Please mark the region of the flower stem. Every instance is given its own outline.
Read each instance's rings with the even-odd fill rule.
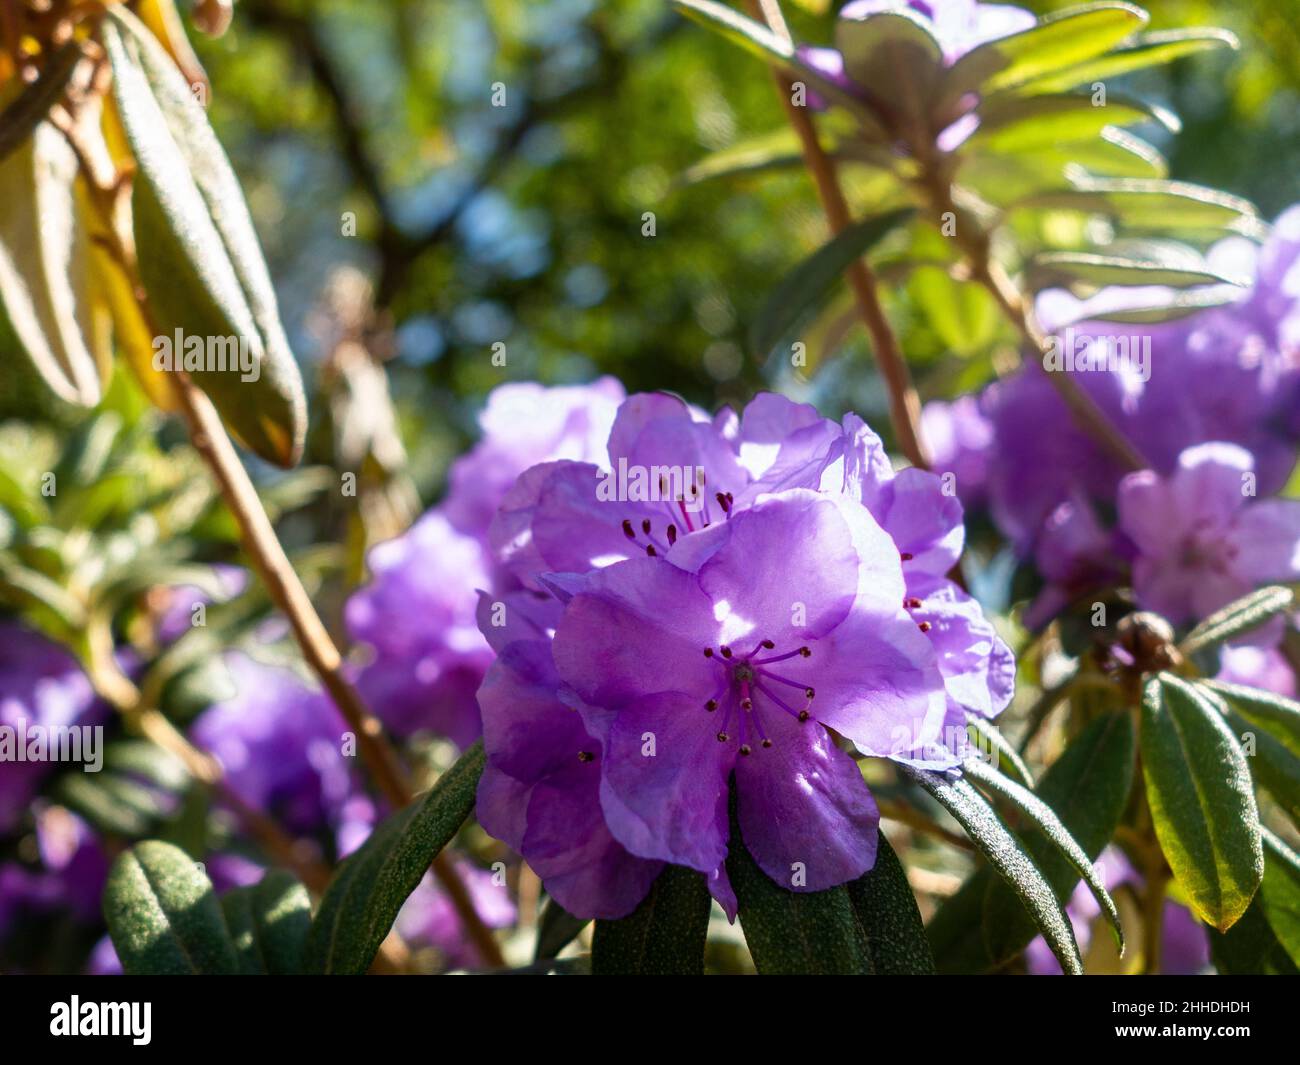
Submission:
[[[847,276],[888,391],[891,423],[901,451],[913,465],[927,469],[930,463],[919,432],[920,403],[901,349],[884,313],[879,297],[876,275],[864,258],[859,258],[848,268]],[[787,116],[800,142],[805,162],[813,179],[832,233],[837,235],[851,224],[851,215],[840,185],[834,162],[822,149],[813,123],[806,109],[793,103],[790,80],[780,71],[773,72]],[[750,0],[750,7],[755,16],[763,19],[772,31],[787,42],[792,40],[777,0]]]
[[[369,713],[356,689],[344,675],[342,658],[287,557],[253,485],[210,399],[183,373],[177,373],[173,390],[190,430],[192,444],[210,470],[227,505],[239,526],[243,547],[253,561],[274,604],[286,617],[304,656],[356,736],[358,749],[373,780],[396,810],[410,804],[413,792],[399,757],[385,739],[378,719]],[[151,336],[162,335],[140,278],[134,252],[119,235],[130,228],[117,225],[124,201],[118,198],[119,175],[102,173],[82,141],[76,118],[57,113],[56,123],[76,152],[90,191],[89,199],[100,216],[113,257],[129,279]],[[450,859],[442,852],[432,861],[431,869],[485,963],[502,968],[505,962],[491,930],[485,925]]]

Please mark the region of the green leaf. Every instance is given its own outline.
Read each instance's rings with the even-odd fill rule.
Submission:
[[[951,92],[979,91],[986,94],[1019,86],[1052,73],[1068,69],[1104,53],[1142,28],[1147,23],[1147,14],[1139,8],[1125,3],[1102,3],[1063,11],[1041,19],[1038,24],[1023,31],[978,46],[959,59],[950,70],[947,81]]]
[[[329,974],[361,974],[367,970],[402,906],[438,854],[453,837],[474,807],[475,791],[485,763],[481,740],[468,749],[430,791],[377,827],[368,840],[337,869],[322,899],[308,938],[305,963],[308,971]]]
[[[985,760],[990,762],[1009,777],[1028,788],[1034,788],[1032,772],[1011,743],[992,722],[968,713],[967,718],[967,730],[970,741],[984,756]]]
[[[1121,956],[1124,949],[1124,935],[1117,907],[1098,876],[1090,857],[1062,824],[1052,809],[1030,790],[1003,775],[976,757],[963,762],[963,772],[983,790],[1006,801],[1031,822],[1045,835],[1087,885],[1111,925]]]
[[[1252,724],[1268,732],[1293,754],[1300,758],[1300,703],[1270,691],[1209,679],[1200,682],[1228,702],[1235,711]]]
[[[302,973],[304,950],[311,923],[310,899],[305,888],[293,875],[281,870],[271,870],[255,885],[233,889],[221,897],[221,906],[238,957],[241,974],[293,975]]]
[[[930,31],[926,20],[903,7],[895,10],[875,13],[861,19],[839,18],[835,26],[835,45],[843,57],[846,75],[872,99],[880,110],[893,109],[900,111],[903,122],[925,135],[928,131],[929,104],[944,74],[942,47]]]
[[[1083,967],[1071,925],[1059,901],[1037,866],[981,795],[967,780],[904,766],[904,772],[918,783],[958,821],[977,848],[1020,898],[1067,974],[1082,975]]]
[[[1128,232],[1194,236],[1215,238],[1233,231],[1248,231],[1258,222],[1254,206],[1242,198],[1186,182],[1133,178],[1102,178],[1080,177],[1073,188],[1043,192],[1027,197],[1015,205],[1017,209],[1034,208],[1076,211],[1108,217],[1115,224]]]
[[[1263,870],[1259,820],[1245,757],[1237,741],[1205,692],[1173,675],[1164,672],[1146,682],[1142,700],[1140,744],[1146,792],[1158,841],[1195,914],[1221,931],[1229,929],[1246,910],[1259,885]]]
[[[704,950],[711,903],[706,881],[702,874],[684,867],[668,866],[658,877],[647,896],[632,914],[619,920],[597,920],[595,926],[592,954],[592,975],[702,975]]]
[[[1089,95],[1065,93],[1023,97],[1009,97],[990,100],[976,110],[981,125],[962,148],[965,153],[1020,154],[1100,136],[1105,130],[1155,120],[1173,132],[1179,128],[1178,120],[1170,112],[1118,94],[1111,94],[1105,106],[1096,106]]]
[[[820,892],[793,892],[778,885],[760,869],[743,842],[736,813],[734,786],[731,801],[731,833],[726,869],[738,902],[738,917],[755,966],[760,974],[803,975],[861,975],[873,972],[867,935],[855,910],[847,888],[843,885]]]
[[[177,355],[174,329],[182,332],[186,343],[199,339],[215,357],[214,344],[223,344],[222,356],[239,361],[235,345],[242,342],[256,364],[257,378],[246,381],[242,372],[212,368],[191,374],[243,442],[263,457],[282,466],[295,465],[301,453],[306,421],[305,399],[299,372],[280,322],[274,291],[238,181],[204,113],[173,61],[130,12],[115,5],[103,23],[104,43],[112,65],[115,100],[138,167],[133,184],[134,231],[142,280]]]
[[[0,164],[0,201],[5,205],[0,217],[0,335],[13,337],[7,347],[16,347],[46,386],[62,402],[83,407],[99,402],[107,369],[96,357],[96,337],[100,335],[92,316],[90,236],[77,207],[78,158],[61,132],[48,122],[42,122]],[[0,370],[9,375],[15,371],[0,364]]]
[[[1263,898],[1256,896],[1239,920],[1224,933],[1209,929],[1209,936],[1212,959],[1220,975],[1296,975],[1298,970],[1269,923]]]
[[[872,970],[876,975],[928,975],[934,973],[934,963],[921,916],[904,868],[884,835],[881,831],[877,838],[876,860],[872,870],[846,885],[851,904],[866,934]]]
[[[103,905],[110,936],[125,972],[132,975],[236,974],[239,962],[210,881],[186,853],[169,844],[149,839],[120,854],[114,862],[105,887]]]
[[[569,913],[552,898],[548,898],[543,907],[538,924],[538,938],[534,954],[534,961],[539,962],[556,957],[568,944],[574,940],[592,920],[588,918],[578,918]]]
[[[1268,792],[1295,824],[1300,825],[1300,758],[1289,749],[1285,743],[1263,728],[1257,728],[1254,723],[1233,710],[1214,688],[1203,684],[1199,689],[1224,717],[1236,738],[1241,742],[1253,781]]]
[[[1215,286],[1210,288],[1183,291],[1153,298],[1150,302],[1144,301],[1138,305],[1117,302],[1112,308],[1092,306],[1080,311],[1076,317],[1058,324],[1057,330],[1082,321],[1105,321],[1130,324],[1155,324],[1172,321],[1209,309],[1234,303],[1239,295],[1226,287]]]
[[[849,226],[793,269],[768,296],[751,329],[751,346],[756,355],[765,356],[803,324],[825,297],[848,267],[882,239],[912,216],[913,209],[902,209],[862,220]]]
[[[1179,649],[1185,656],[1190,656],[1235,638],[1263,624],[1274,617],[1291,609],[1294,601],[1294,595],[1288,588],[1281,586],[1270,586],[1250,594],[1228,605],[1204,620],[1194,628],[1180,644]]]
[[[1261,893],[1265,914],[1272,930],[1293,963],[1300,965],[1300,857],[1282,840],[1266,828],[1262,828],[1261,832],[1265,854],[1265,869],[1261,889]]]
[[[1127,713],[1106,713],[1092,721],[1045,772],[1035,793],[1054,811],[1091,860],[1097,857],[1114,834],[1130,795],[1135,762],[1136,740],[1132,719]],[[1019,953],[1039,931],[1013,891],[986,868],[973,875],[957,894],[940,907],[930,924],[928,932],[941,972],[982,971],[1003,964]],[[1024,835],[1024,843],[1062,904],[1072,893],[1080,877],[1071,864],[1044,834],[1032,829]]]
[[[851,112],[864,127],[863,132],[873,138],[883,137],[883,132],[873,111],[864,101],[801,60],[792,44],[759,23],[714,0],[672,0],[673,5],[682,13],[719,33],[752,54],[783,71],[787,76],[805,83],[828,101]]]
[[[1131,43],[1072,67],[1034,80],[1022,86],[1021,91],[1061,91],[1086,83],[1092,83],[1148,67],[1166,64],[1185,56],[1222,48],[1237,49],[1240,43],[1235,35],[1223,29],[1198,27],[1154,32],[1143,34]]]
[[[1105,286],[1143,286],[1152,285],[1182,288],[1201,285],[1222,284],[1243,285],[1243,279],[1225,275],[1209,266],[1195,251],[1148,243],[1143,257],[1075,252],[1045,253],[1034,258],[1028,267],[1031,284],[1036,290],[1051,287],[1094,289]]]
[[[975,282],[955,280],[946,268],[935,266],[920,266],[915,269],[909,282],[909,291],[926,316],[926,320],[946,347],[958,356],[969,357],[982,352],[994,338],[1001,320],[1000,313],[993,298],[983,286]]]

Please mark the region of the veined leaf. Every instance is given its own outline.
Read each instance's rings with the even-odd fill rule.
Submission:
[[[1281,586],[1270,586],[1247,595],[1223,608],[1198,624],[1181,643],[1179,649],[1185,655],[1193,655],[1232,639],[1256,628],[1276,616],[1291,609],[1294,601],[1294,595],[1288,588]]]
[[[1214,28],[1186,28],[1145,33],[1132,42],[1076,66],[1035,79],[1020,87],[1021,92],[1059,91],[1121,75],[1136,70],[1169,63],[1184,56],[1222,48],[1237,49],[1240,43],[1235,35],[1226,30]]]
[[[983,855],[1019,897],[1025,908],[1033,917],[1041,932],[1067,974],[1082,975],[1083,967],[1071,925],[1062,906],[1034,862],[975,788],[966,780],[904,766],[904,772],[919,784],[957,820]]]
[[[1208,685],[1200,685],[1200,691],[1224,717],[1234,734],[1242,744],[1252,777],[1257,785],[1265,789],[1296,824],[1300,826],[1300,758],[1288,748],[1287,744],[1264,728],[1257,728],[1254,723],[1235,711],[1216,690]]]
[[[1033,774],[1014,746],[992,722],[968,713],[967,718],[967,731],[971,741],[986,755],[985,760],[1007,776],[1028,788],[1034,788]]]
[[[302,972],[304,947],[311,923],[310,900],[305,888],[290,873],[273,870],[266,873],[258,884],[234,889],[225,893],[219,901],[239,960],[239,972],[244,975],[294,975]]]
[[[851,904],[865,932],[872,970],[876,975],[929,975],[934,973],[934,963],[922,920],[904,868],[883,833],[879,831],[875,864],[866,874],[846,885]]]
[[[765,355],[798,327],[825,297],[848,267],[888,234],[912,216],[913,209],[904,209],[862,220],[842,231],[787,274],[766,300],[751,330],[751,347],[760,356]]]
[[[1141,9],[1127,3],[1099,3],[1055,13],[1042,19],[1034,27],[978,46],[959,59],[949,71],[947,91],[952,93],[977,91],[986,94],[1019,86],[1054,72],[1065,70],[1103,54],[1142,28],[1147,23],[1147,15]]]
[[[209,880],[186,853],[169,844],[149,839],[118,855],[110,872],[104,895],[104,911],[112,941],[127,975],[232,974],[238,972],[238,961],[219,905]]]
[[[100,367],[91,341],[96,332],[90,288],[90,248],[87,232],[77,211],[75,187],[78,165],[75,153],[60,131],[43,121],[0,165],[0,200],[6,205],[0,217],[0,333],[11,332],[20,350],[49,389],[63,402],[89,407],[100,400],[104,367]]]
[[[197,342],[206,353],[239,363],[245,350],[256,366],[256,374],[208,365],[192,374],[242,441],[265,458],[283,466],[293,465],[300,456],[306,417],[301,378],[281,326],[272,285],[238,183],[204,113],[170,57],[128,10],[112,6],[103,25],[104,43],[112,65],[117,110],[138,166],[133,185],[133,221],[141,277],[174,350],[179,329],[185,349]],[[179,362],[186,352],[172,350]]]
[[[1293,754],[1300,758],[1300,703],[1267,690],[1210,679],[1200,682],[1224,699],[1235,711],[1252,724],[1272,734]]]
[[[934,266],[918,266],[907,283],[909,291],[925,315],[926,320],[946,347],[956,354],[965,357],[977,354],[987,346],[996,334],[1001,318],[995,300],[983,286],[975,282],[955,279],[946,268]]]
[[[1051,807],[1091,860],[1097,857],[1113,835],[1130,795],[1135,763],[1136,739],[1132,719],[1127,713],[1105,713],[1088,725],[1044,774],[1035,793]],[[981,869],[938,910],[927,929],[941,972],[983,971],[1001,965],[1019,953],[1037,933],[1037,927],[1012,890],[988,869]],[[1060,902],[1065,903],[1080,878],[1070,863],[1044,835],[1031,829],[1023,839]]]
[[[1148,681],[1143,693],[1141,717],[1141,754],[1147,794],[1157,838],[1174,874],[1197,915],[1221,931],[1229,929],[1246,910],[1259,885],[1263,870],[1259,820],[1245,757],[1237,741],[1205,692],[1172,674],[1162,673]]]
[[[1209,929],[1211,955],[1216,969],[1220,975],[1296,975],[1298,970],[1270,924],[1263,898],[1257,894],[1239,920],[1224,933]]]
[[[1153,245],[1148,256],[1141,258],[1117,255],[1076,252],[1045,253],[1034,258],[1028,268],[1034,289],[1056,287],[1093,289],[1105,286],[1135,286],[1156,285],[1177,288],[1217,284],[1243,285],[1243,279],[1226,276],[1213,269],[1188,248],[1188,255],[1175,255]]]
[[[306,970],[328,974],[364,974],[393,924],[400,909],[439,852],[451,841],[474,807],[475,791],[485,763],[481,740],[468,749],[429,792],[379,825],[364,844],[339,866],[320,904],[306,944]]]
[[[989,153],[1017,154],[1100,136],[1107,128],[1127,126],[1146,121],[1155,121],[1174,131],[1180,127],[1177,118],[1167,111],[1118,94],[1110,94],[1105,106],[1096,106],[1088,94],[1061,93],[1025,97],[1013,96],[988,101],[976,110],[981,125],[963,146],[963,154]]]
[[[1261,888],[1264,911],[1271,928],[1293,963],[1300,965],[1300,857],[1282,840],[1266,828],[1262,828],[1261,832],[1265,855],[1265,870]]]
[[[1076,181],[1076,187],[1034,194],[1014,205],[1016,209],[1041,208],[1104,215],[1125,231],[1171,235],[1185,234],[1216,237],[1232,231],[1248,230],[1258,222],[1255,209],[1248,201],[1219,191],[1185,182],[1130,178],[1124,179],[1085,178]]]
[[[744,844],[735,810],[734,787],[731,802],[731,834],[726,869],[738,902],[738,917],[754,962],[759,974],[806,975],[861,975],[873,972],[867,937],[844,885],[816,893],[794,892],[777,885],[759,867]]]
[[[703,875],[684,867],[668,866],[658,877],[647,896],[632,914],[619,920],[597,920],[595,926],[592,953],[592,975],[702,975],[704,949],[712,900]]]
[[[1111,925],[1121,956],[1124,949],[1124,935],[1117,907],[1098,876],[1089,856],[1061,823],[1054,811],[1029,789],[1008,778],[976,757],[963,762],[963,770],[983,791],[993,793],[1011,804],[1046,836],[1087,885]]]

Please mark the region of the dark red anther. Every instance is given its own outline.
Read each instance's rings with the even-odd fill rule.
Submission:
[[[587,763],[594,760],[594,756],[591,752],[585,751],[578,751],[578,760],[582,763]]]
[[[744,698],[740,704],[742,710],[748,711],[752,710],[753,704],[751,698]]]
[[[676,542],[678,534],[675,524],[669,524],[667,527],[667,539],[670,547],[674,545]]]
[[[724,743],[728,741],[729,737],[727,733],[723,732],[719,732],[716,737],[718,741]]]
[[[900,556],[901,560],[905,562],[910,561],[914,559],[913,553],[907,552],[901,552]]]
[[[804,647],[800,647],[798,652],[802,657],[807,658],[811,656],[811,650],[806,646],[802,646]]]
[[[635,533],[632,527],[630,520],[624,519],[622,522],[622,528],[625,535],[629,540],[635,540]]]
[[[724,513],[729,513],[731,505],[731,497],[729,493],[725,494],[721,492],[715,493],[715,498]]]
[[[810,715],[808,710],[802,710],[798,715],[798,719],[800,723],[804,723],[809,719]]]
[[[761,647],[769,650],[774,649],[775,645],[773,641],[769,639],[765,639],[761,641]]]
[[[931,631],[932,626],[930,622],[926,621],[918,622],[918,628],[924,633]]]
[[[646,554],[650,557],[657,557],[657,552],[653,545],[646,545]]]
[[[728,659],[732,658],[733,654],[731,649],[727,646],[723,645],[720,649],[723,657]]]
[[[768,738],[764,738],[762,741],[762,746],[766,749],[770,749],[772,746],[772,741]]]
[[[743,756],[747,756],[751,754],[751,747],[747,744],[742,744],[739,749],[739,753]]]
[[[916,597],[906,597],[904,600],[904,606],[908,609],[916,609],[922,606],[922,601]]]
[[[714,654],[713,648],[707,647],[703,651],[705,658],[712,658]]]
[[[815,698],[815,689],[811,687],[805,688],[805,694],[806,698],[811,699]]]
[[[717,700],[713,699],[709,699],[704,706],[710,712],[716,711],[718,704]]]
[[[647,535],[649,535],[652,527],[650,519],[643,519],[641,523],[642,532]]]

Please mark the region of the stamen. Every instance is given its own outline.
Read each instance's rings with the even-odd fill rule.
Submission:
[[[671,523],[667,527],[667,538],[670,547],[675,545],[678,535],[676,525]]]
[[[755,681],[754,685],[757,690],[762,692],[778,706],[788,714],[801,722],[806,721],[810,715],[807,710],[797,711],[769,689],[759,682]]]
[[[707,646],[704,650],[704,656],[707,658],[712,658],[714,654],[713,648]]]
[[[594,760],[594,754],[587,751],[578,751],[578,760],[582,763],[587,763]]]
[[[932,628],[932,624],[928,621],[923,621],[918,624],[918,628],[924,633],[928,633]]]
[[[807,658],[811,656],[811,650],[805,646],[779,656],[762,659],[754,659],[753,665],[763,665],[775,663],[787,660],[796,656]]]
[[[767,679],[775,680],[788,686],[807,691],[807,687],[805,683],[797,681],[778,675],[767,670],[763,670],[760,675]]]
[[[622,524],[622,528],[625,536],[630,540],[635,540],[636,536],[630,521],[629,519],[623,519]]]
[[[901,552],[900,557],[901,561],[905,562],[910,561],[914,559],[914,554],[909,552]]]
[[[904,607],[907,609],[916,609],[922,606],[922,602],[919,598],[913,597],[906,597],[904,600]]]
[[[723,657],[730,660],[733,656],[733,653],[729,646],[723,645],[720,649]]]
[[[651,522],[648,518],[641,521],[641,528],[643,533],[648,536],[651,532],[652,526]]]
[[[653,545],[646,545],[646,554],[650,557],[656,557],[657,553]]]
[[[712,698],[706,701],[705,706],[706,710],[710,712],[716,711],[718,704],[717,700]]]
[[[715,498],[724,513],[729,517],[730,515],[730,495],[719,492],[715,494]]]

